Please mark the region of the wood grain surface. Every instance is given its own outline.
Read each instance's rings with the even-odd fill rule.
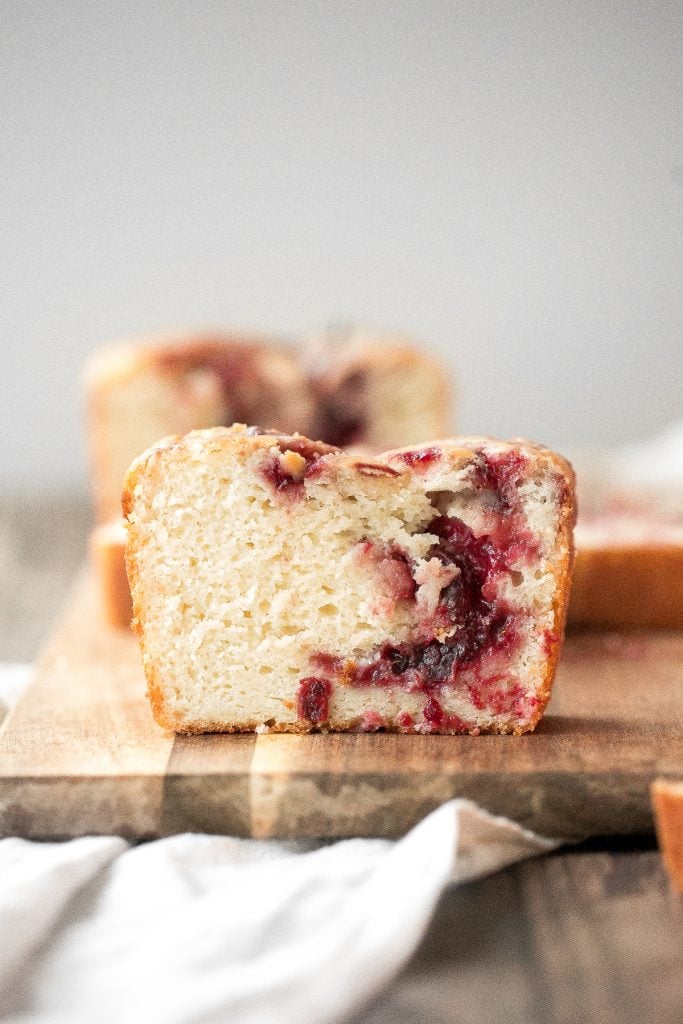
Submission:
[[[0,833],[37,838],[51,838],[114,832],[138,839],[192,830],[245,836],[289,838],[401,835],[435,807],[454,796],[466,796],[545,835],[573,841],[593,836],[646,834],[653,829],[648,786],[656,776],[679,776],[683,765],[683,635],[659,634],[618,637],[608,634],[578,634],[568,638],[549,711],[535,733],[527,736],[410,736],[390,734],[237,735],[175,736],[160,729],[151,719],[136,641],[129,633],[105,626],[92,576],[86,570],[69,599],[67,612],[37,667],[36,677],[0,732]]]
[[[519,864],[488,878],[449,890],[442,899],[423,943],[395,986],[348,1024],[611,1024],[679,1024],[683,1018],[683,901],[668,890],[656,852],[564,853]]]

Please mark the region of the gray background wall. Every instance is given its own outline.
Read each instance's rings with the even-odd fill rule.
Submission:
[[[675,2],[337,2],[36,3],[6,1],[0,5],[1,214],[0,279],[0,480],[13,489],[82,487],[84,479],[78,373],[86,353],[112,336],[141,329],[190,324],[222,324],[297,332],[334,320],[359,320],[411,331],[449,359],[461,378],[461,427],[468,431],[526,434],[561,447],[627,440],[655,430],[680,413],[683,372],[681,262],[680,5]]]

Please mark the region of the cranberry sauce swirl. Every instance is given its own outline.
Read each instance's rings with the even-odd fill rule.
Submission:
[[[310,658],[315,671],[354,687],[378,687],[397,686],[426,695],[425,718],[435,728],[445,726],[459,732],[461,723],[442,720],[438,696],[445,687],[462,686],[474,707],[486,707],[494,711],[514,710],[521,697],[521,688],[509,685],[504,663],[520,647],[525,612],[512,608],[500,593],[502,580],[536,553],[536,544],[530,532],[517,495],[516,482],[524,467],[524,457],[515,453],[484,459],[473,468],[474,489],[491,491],[494,501],[487,515],[488,531],[478,536],[460,517],[438,514],[425,529],[436,538],[425,558],[438,560],[455,574],[441,591],[438,603],[428,620],[419,622],[415,642],[383,645],[362,661],[332,657],[322,652]],[[410,561],[395,548],[390,553],[391,577],[384,563],[380,577],[398,599],[415,601],[417,589],[406,584]],[[400,575],[401,589],[396,587],[394,578]]]

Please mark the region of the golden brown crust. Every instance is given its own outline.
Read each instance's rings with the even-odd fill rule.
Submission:
[[[268,451],[275,447],[285,450],[289,441],[296,445],[305,441],[319,456],[335,456],[335,461],[353,468],[358,462],[357,456],[347,454],[335,447],[318,440],[311,440],[299,434],[279,434],[269,431],[261,432],[256,428],[234,423],[231,427],[218,427],[193,431],[183,437],[173,435],[162,439],[133,461],[126,476],[121,499],[123,516],[127,519],[132,509],[133,493],[141,476],[156,472],[155,467],[168,451],[175,449],[190,450],[193,445],[201,446],[209,441],[210,449],[217,454],[230,452],[234,458],[246,457],[258,450]],[[366,466],[376,466],[381,473],[383,466],[382,457],[375,459],[369,457],[363,461]]]
[[[182,444],[184,438],[178,435],[171,435],[161,439],[158,443],[149,448],[134,460],[131,464],[125,478],[121,499],[121,510],[124,520],[128,520],[132,510],[133,494],[139,478],[148,471],[151,465],[163,454]],[[225,428],[214,428],[218,432]]]
[[[651,795],[655,816],[655,823],[660,850],[672,887],[679,893],[683,894],[683,782],[674,782],[670,780],[657,779],[651,786]]]
[[[300,734],[344,732],[365,732],[360,726],[360,718],[355,718],[350,720],[330,718],[324,726],[311,726],[302,721],[273,723],[265,728],[260,728],[261,723],[254,721],[237,725],[207,720],[203,720],[190,724],[172,724],[157,700],[152,700],[148,690],[155,720],[160,726],[183,735],[194,735],[206,733],[224,733],[229,734],[252,733],[258,731],[265,733],[293,733]],[[493,725],[467,731],[448,729],[442,729],[433,735],[513,735],[518,736],[534,730],[534,725],[522,727],[500,727]],[[388,724],[377,731],[397,734],[418,735],[413,727],[406,728],[393,724]]]
[[[659,544],[633,544],[577,547],[569,612],[569,625],[614,628],[683,628],[683,545],[671,543]]]
[[[575,477],[571,465],[562,457],[549,452],[553,466],[565,478],[560,508],[560,517],[558,525],[559,557],[555,564],[556,588],[553,602],[554,630],[552,635],[545,638],[548,654],[544,677],[538,692],[539,703],[528,730],[533,731],[544,713],[550,698],[552,686],[560,657],[564,640],[575,555],[573,536],[577,513],[575,498]]]
[[[387,461],[392,464],[396,462],[405,462],[405,455],[427,449],[441,449],[445,457],[454,468],[460,468],[491,447],[500,452],[520,450],[545,467],[554,469],[565,482],[568,492],[566,501],[571,504],[575,523],[575,476],[573,468],[567,459],[551,449],[532,441],[520,437],[503,441],[490,436],[463,436],[455,435],[447,438],[427,441],[419,445],[409,445],[389,450],[377,456],[378,459]]]
[[[134,378],[144,369],[168,364],[176,366],[179,370],[185,366],[194,364],[198,355],[219,354],[229,350],[251,349],[261,352],[275,349],[282,350],[283,346],[270,337],[246,333],[229,333],[205,329],[182,332],[163,332],[126,338],[103,347],[91,356],[84,368],[83,381],[88,395],[96,395],[98,391]]]
[[[113,628],[130,628],[133,614],[131,594],[126,572],[125,551],[127,537],[124,523],[119,521],[96,528],[92,533],[90,539],[90,554],[99,588],[102,611],[105,622]]]
[[[537,704],[533,715],[526,725],[492,726],[475,731],[485,733],[520,735],[534,730],[548,703],[563,641],[574,552],[573,531],[576,519],[575,482],[572,467],[564,458],[544,447],[527,441],[501,442],[491,438],[456,437],[422,446],[441,450],[442,454],[453,467],[462,468],[491,446],[498,452],[521,450],[556,475],[559,508],[556,538],[558,555],[552,567],[556,583],[553,602],[554,631],[546,637],[546,658],[543,677],[536,694]],[[231,427],[194,431],[182,438],[175,436],[164,439],[141,455],[131,466],[126,477],[122,499],[123,517],[131,517],[135,489],[142,476],[149,477],[153,488],[155,475],[162,473],[163,461],[168,453],[178,449],[186,455],[194,448],[223,455],[229,452],[235,458],[251,456],[256,451],[277,448],[285,451],[289,443],[309,445],[327,460],[331,470],[341,464],[352,469],[376,470],[378,475],[407,475],[412,472],[402,455],[416,451],[414,446],[387,452],[374,459],[349,455],[322,442],[312,442],[300,436],[256,432],[240,423]],[[162,727],[184,733],[253,731],[259,723],[244,723],[238,726],[221,722],[199,720],[190,725],[167,713],[162,687],[153,665],[145,664],[149,697],[155,719]],[[271,732],[353,731],[358,726],[357,720],[349,721],[332,719],[321,730],[306,723],[275,722],[267,728]],[[134,521],[130,525],[126,561],[129,580],[134,581],[138,576],[137,543],[137,528]],[[133,628],[142,641],[143,606],[136,599],[134,605]],[[414,730],[388,724],[385,731],[410,732]]]

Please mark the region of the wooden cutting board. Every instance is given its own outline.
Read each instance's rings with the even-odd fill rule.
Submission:
[[[108,629],[103,622],[93,581],[86,572],[69,600],[67,611],[36,670],[35,677],[0,732],[0,834],[44,838],[116,833],[136,839],[189,831],[285,838],[400,835],[436,806],[456,795],[471,798],[495,813],[504,814],[541,833],[570,840],[596,836],[647,834],[652,828],[648,785],[655,776],[683,777],[683,634],[579,634],[568,636],[549,711],[535,733],[522,737],[449,737],[382,734],[326,735],[217,735],[177,737],[156,727],[149,710],[136,641],[129,633]]]

